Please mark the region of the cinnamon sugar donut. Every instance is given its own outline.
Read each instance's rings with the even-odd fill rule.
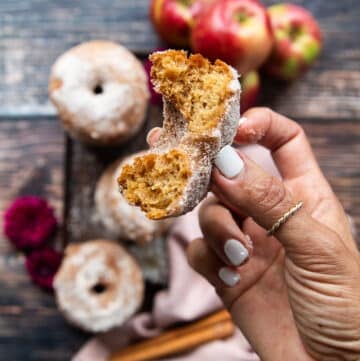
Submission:
[[[216,155],[224,145],[232,143],[240,117],[240,87],[237,71],[218,59],[213,65],[199,54],[189,56],[183,51],[168,50],[154,53],[149,57],[153,64],[151,74],[155,89],[164,96],[164,118],[163,131],[155,146],[144,155],[137,157],[131,162],[124,165],[119,173],[118,182],[122,193],[129,203],[141,207],[149,219],[159,219],[183,214],[193,209],[205,196],[208,190],[212,166]]]
[[[99,146],[107,146],[120,144],[136,133],[143,123],[145,116],[149,95],[147,84],[147,77],[142,65],[132,53],[122,46],[108,41],[90,41],[77,46],[69,50],[58,58],[52,68],[49,85],[49,92],[50,98],[56,107],[65,129],[75,138],[86,143]]]
[[[102,332],[121,325],[136,312],[143,300],[144,284],[141,271],[134,259],[119,245],[109,240],[92,240],[81,244],[71,244],[66,249],[64,258],[60,268],[55,277],[54,284],[58,306],[68,320],[75,325],[85,330],[93,332]]]
[[[161,220],[157,221],[149,220],[139,208],[129,204],[118,190],[117,177],[123,164],[129,161],[135,157],[145,153],[140,152],[117,161],[112,164],[105,170],[97,184],[95,194],[95,201],[97,214],[111,236],[124,240],[131,240],[141,244],[147,243],[151,241],[156,237],[164,233],[172,225],[172,220]]]

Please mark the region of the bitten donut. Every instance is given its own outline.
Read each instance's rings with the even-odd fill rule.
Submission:
[[[95,201],[97,214],[109,233],[114,237],[124,240],[131,240],[141,244],[147,243],[151,241],[156,237],[166,232],[172,223],[172,220],[158,220],[160,221],[149,220],[139,208],[129,204],[118,190],[117,178],[121,165],[144,153],[140,152],[115,162],[106,169],[97,184],[95,194]]]
[[[60,268],[55,277],[54,287],[59,308],[71,323],[85,330],[93,332],[102,332],[121,325],[133,315],[141,305],[143,299],[144,283],[141,270],[133,258],[119,245],[109,240],[93,240],[79,244],[71,244],[66,249],[64,258]]]
[[[122,46],[108,41],[93,41],[84,43],[69,50],[58,58],[52,68],[49,85],[49,92],[50,98],[57,109],[64,128],[75,138],[86,143],[99,146],[107,146],[118,145],[133,136],[139,129],[144,121],[149,95],[147,84],[147,77],[142,65],[132,53]]]
[[[233,141],[240,116],[240,85],[237,72],[219,59],[213,64],[198,54],[188,57],[185,51],[168,50],[154,53],[149,57],[153,64],[151,74],[155,89],[164,96],[164,118],[163,131],[155,146],[144,155],[137,157],[122,167],[118,180],[120,190],[129,203],[141,207],[149,219],[160,219],[171,216],[177,216],[192,210],[205,196],[208,190],[213,161],[220,149]]]

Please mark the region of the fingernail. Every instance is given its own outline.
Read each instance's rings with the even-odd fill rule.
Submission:
[[[239,128],[246,120],[247,122],[247,118],[246,117],[242,117],[239,119],[238,126]]]
[[[149,144],[151,140],[151,138],[154,134],[154,133],[159,131],[160,130],[162,129],[159,127],[155,127],[151,129],[148,133],[146,137],[146,142]]]
[[[215,165],[225,177],[229,178],[233,178],[240,174],[243,169],[244,165],[242,160],[234,149],[230,145],[226,145],[226,146],[222,148],[215,158]]]
[[[242,264],[249,256],[249,253],[247,249],[243,246],[241,242],[235,239],[231,239],[227,240],[224,246],[224,251],[227,257],[233,265],[238,266]]]
[[[253,243],[251,237],[249,235],[245,235],[245,237],[248,243],[248,246],[252,247],[253,245]]]
[[[239,281],[240,280],[240,276],[238,273],[227,267],[224,267],[219,270],[219,277],[227,286],[232,287],[236,285]]]

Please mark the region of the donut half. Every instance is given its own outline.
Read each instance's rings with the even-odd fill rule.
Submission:
[[[208,190],[213,161],[220,149],[233,141],[240,116],[240,85],[237,72],[227,64],[219,60],[213,64],[199,54],[188,56],[185,51],[169,50],[154,53],[149,57],[153,64],[151,74],[156,90],[164,96],[164,120],[162,133],[154,148],[150,149],[145,155],[136,158],[122,167],[118,180],[120,190],[129,203],[140,207],[149,219],[160,219],[183,214],[193,209],[205,196]]]

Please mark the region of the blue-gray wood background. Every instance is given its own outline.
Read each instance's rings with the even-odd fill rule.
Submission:
[[[59,244],[99,236],[99,229],[93,225],[89,213],[92,208],[92,194],[95,183],[104,167],[118,156],[144,147],[145,132],[152,126],[161,123],[161,111],[150,107],[146,125],[136,138],[121,148],[104,151],[90,150],[68,139],[63,133],[47,95],[47,83],[50,68],[56,57],[69,48],[81,42],[92,39],[110,39],[125,45],[142,59],[159,44],[148,19],[149,0],[75,0],[71,1],[21,0],[0,0],[0,216],[14,197],[24,194],[39,194],[49,199],[63,225],[57,240]],[[359,229],[360,223],[360,50],[360,2],[356,0],[329,1],[325,0],[293,1],[304,6],[314,13],[322,28],[325,41],[323,53],[316,65],[303,77],[289,86],[264,79],[263,94],[260,102],[299,121],[304,127],[309,136],[322,168],[347,211],[352,215]],[[8,361],[27,361],[68,360],[90,336],[67,325],[57,310],[52,296],[31,285],[23,267],[23,256],[15,252],[0,233],[0,359]],[[152,293],[157,286],[149,287],[146,307],[150,307]],[[264,1],[267,6],[276,2]]]

